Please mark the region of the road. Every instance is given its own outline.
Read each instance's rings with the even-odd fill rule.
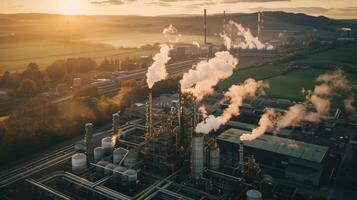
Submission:
[[[173,77],[174,76],[180,75],[192,68],[192,65],[197,63],[199,61],[197,60],[186,60],[188,61],[183,61],[174,63],[167,65],[167,71],[169,75],[169,76]],[[147,69],[143,69],[139,70],[133,71],[123,74],[121,74],[116,78],[120,81],[140,80],[144,79],[146,75]]]

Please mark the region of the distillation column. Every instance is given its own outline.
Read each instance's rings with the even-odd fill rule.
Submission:
[[[91,123],[86,123],[85,125],[85,129],[86,135],[85,133],[86,148],[87,158],[88,163],[93,163],[94,159],[93,154],[93,145],[92,141],[93,129],[93,124]]]

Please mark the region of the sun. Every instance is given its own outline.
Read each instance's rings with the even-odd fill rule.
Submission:
[[[57,9],[60,14],[67,15],[74,15],[81,14],[83,6],[82,4],[81,6],[81,1],[74,0],[76,1],[70,0],[60,0],[62,1],[58,1],[57,5]]]

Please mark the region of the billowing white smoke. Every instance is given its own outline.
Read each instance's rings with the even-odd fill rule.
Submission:
[[[205,106],[203,105],[202,104],[199,108],[199,110],[205,120],[208,116],[208,113]]]
[[[225,93],[225,97],[231,100],[229,105],[220,116],[216,117],[216,116],[211,115],[206,119],[197,125],[195,131],[199,133],[203,133],[208,134],[211,130],[216,130],[222,125],[226,124],[231,118],[231,117],[236,116],[240,114],[240,106],[242,105],[244,97],[251,97],[256,96],[257,90],[261,89],[264,85],[262,81],[258,81],[258,82],[253,79],[247,79],[243,84],[239,85],[235,85],[231,86],[229,90]]]
[[[259,121],[259,125],[257,128],[253,129],[251,133],[242,134],[240,137],[240,140],[243,141],[247,140],[250,141],[255,139],[259,137],[264,134],[267,130],[272,129],[274,129],[276,125],[276,114],[273,109],[268,109],[262,116]]]
[[[193,41],[192,44],[196,46],[198,48],[200,48],[200,44],[196,41]]]
[[[169,40],[169,42],[173,43],[177,43],[180,39],[181,38],[181,34],[179,34],[177,28],[176,28],[171,24],[166,28],[164,29],[162,33],[163,33],[165,37]]]
[[[173,48],[172,45],[165,44],[161,44],[160,47],[160,52],[156,54],[153,58],[154,61],[152,65],[149,67],[146,75],[147,79],[147,83],[149,88],[152,88],[155,83],[162,80],[166,79],[168,75],[166,68],[166,65],[171,58],[169,57],[169,53],[172,48]],[[173,43],[178,42],[181,36],[182,35],[178,34],[178,30],[171,24],[166,28],[162,32],[166,38],[168,38],[171,43]]]
[[[183,76],[182,80],[180,81],[181,85],[181,91],[192,94],[198,102],[205,96],[213,93],[213,87],[221,80],[227,78],[232,75],[234,70],[238,63],[238,60],[234,57],[227,51],[222,52],[217,52],[214,58],[212,58],[207,61],[202,61],[198,63],[195,69],[191,69],[186,73]]]
[[[315,108],[317,112],[309,112],[307,109],[307,102],[300,104],[296,104],[290,107],[287,112],[282,115],[276,113],[272,110],[267,110],[262,116],[259,123],[259,127],[253,130],[252,133],[242,135],[241,140],[253,140],[258,137],[264,134],[269,128],[273,128],[276,130],[292,126],[298,126],[301,121],[305,121],[316,122],[320,121],[321,116],[329,114],[331,105],[330,100],[333,93],[336,89],[349,89],[350,87],[343,72],[341,70],[337,70],[331,74],[324,74],[319,76],[316,80],[322,84],[315,86],[314,91],[307,91],[303,90],[304,93],[308,92],[307,96],[307,100],[312,103]],[[345,105],[345,109],[354,112],[355,110],[352,104],[354,99],[352,98],[348,98],[344,101]]]
[[[343,71],[339,69],[337,70],[331,74],[326,74],[320,75],[316,80],[321,83],[320,84],[320,85],[315,86],[314,90],[310,91],[310,95],[308,96],[308,100],[313,104],[317,112],[321,115],[325,115],[329,114],[331,107],[331,99],[334,94],[335,91],[339,89],[350,89],[350,86]]]
[[[154,61],[152,65],[149,67],[146,75],[147,79],[147,83],[149,88],[152,88],[155,83],[161,80],[163,80],[167,78],[168,74],[166,69],[166,65],[167,63],[171,58],[169,57],[169,53],[172,48],[172,47],[166,44],[162,44],[161,46],[160,44],[160,52],[156,54],[153,58]]]
[[[288,127],[293,126],[293,127],[298,126],[299,126],[301,121],[304,121],[317,122],[321,119],[318,113],[312,112],[308,112],[305,104],[298,103],[290,107],[286,113],[277,117],[277,128],[279,129]]]
[[[264,49],[271,50],[275,48],[272,45],[268,43],[264,43],[259,40],[258,37],[253,36],[249,28],[244,28],[242,25],[230,20],[226,27],[225,33],[219,35],[223,38],[226,48],[227,46],[227,49],[235,48],[248,49]]]

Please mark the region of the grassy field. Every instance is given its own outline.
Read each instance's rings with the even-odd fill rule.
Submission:
[[[296,63],[311,66],[307,69],[300,69],[294,70],[288,73],[282,73],[285,68],[283,63],[275,66],[268,66],[249,68],[239,70],[229,78],[221,82],[220,88],[226,89],[233,84],[241,83],[243,81],[248,78],[254,78],[258,80],[264,80],[268,81],[270,85],[270,89],[267,90],[267,94],[272,97],[293,99],[296,100],[303,100],[301,93],[302,88],[311,89],[315,86],[315,80],[318,75],[333,71],[338,68],[340,68],[344,70],[348,79],[353,85],[357,86],[357,58],[354,53],[357,52],[357,43],[351,43],[311,55],[305,58],[296,61]]]
[[[357,49],[357,42],[352,42],[354,43],[350,43],[325,51],[311,55],[304,59],[299,60],[298,63],[305,65],[308,65],[317,68],[330,68],[339,67],[343,68],[348,71],[352,71],[357,72],[357,55],[356,57]]]
[[[57,42],[51,41],[37,41],[33,42],[29,42],[19,43],[21,42],[3,43],[0,44],[0,73],[7,71],[15,72],[24,70],[28,63],[35,62],[43,69],[44,68],[56,60],[77,57],[89,57],[94,59],[98,62],[105,58],[120,58],[133,57],[148,56],[158,52],[153,50],[122,50],[108,46],[83,43]]]

